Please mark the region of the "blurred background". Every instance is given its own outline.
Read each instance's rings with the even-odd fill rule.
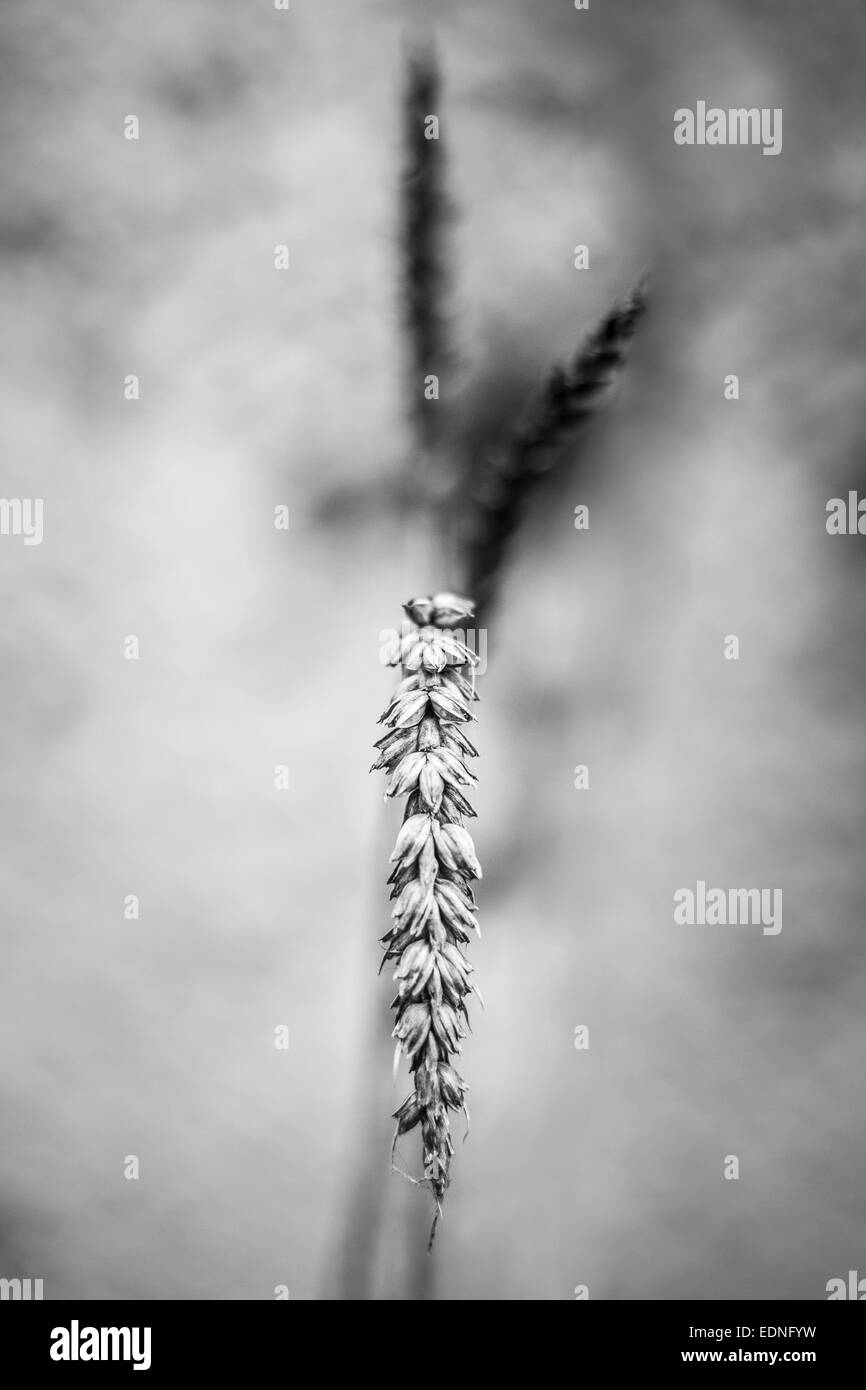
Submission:
[[[3,942],[0,987],[0,1276],[44,1278],[46,1298],[267,1298],[285,1284],[294,1298],[572,1299],[579,1283],[596,1299],[822,1298],[827,1280],[864,1267],[864,631],[864,540],[826,535],[826,500],[866,486],[863,410],[864,10],[853,0],[818,6],[744,0],[593,3],[584,13],[562,0],[475,0],[427,5],[294,0],[288,13],[235,0],[83,0],[73,8],[36,0],[2,11],[2,496],[45,498],[43,545],[0,537]],[[397,503],[410,458],[399,290],[400,91],[417,14],[433,29],[445,80],[441,127],[454,201],[453,303],[466,429],[501,423],[649,261],[653,302],[616,401],[533,501],[490,623],[478,729],[482,941],[472,951],[485,1001],[464,1059],[474,1127],[458,1154],[434,1257],[424,1256],[429,1199],[387,1171],[392,1112],[408,1090],[404,1072],[393,1085],[376,940],[387,924],[387,851],[395,820],[367,766],[393,674],[379,664],[379,639],[410,595],[449,582]],[[673,110],[696,103],[783,108],[783,153],[675,146]],[[674,925],[673,891],[708,884],[783,889],[783,932]],[[418,1171],[416,1135],[400,1143],[404,1162]],[[739,635],[740,662],[722,659],[726,635]],[[574,765],[589,765],[590,790],[574,790]],[[590,270],[574,270],[575,244],[589,245]],[[291,270],[273,269],[278,243],[290,246]],[[127,374],[140,376],[140,401],[123,399]],[[140,920],[124,919],[125,895],[140,896]],[[740,375],[740,400],[724,400],[727,374]],[[590,506],[590,530],[574,531],[577,504]],[[290,506],[289,533],[273,528],[277,505]],[[140,638],[140,661],[123,659],[127,634]],[[722,1178],[728,1154],[740,1157],[740,1180]],[[140,140],[123,139],[127,115],[139,116]],[[274,765],[288,766],[289,790],[274,789]]]

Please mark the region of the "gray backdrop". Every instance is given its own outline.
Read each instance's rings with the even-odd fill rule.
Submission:
[[[531,507],[491,626],[478,729],[482,941],[471,950],[486,1003],[464,1056],[473,1117],[432,1261],[423,1256],[428,1200],[386,1170],[391,1122],[406,1076],[393,1086],[375,940],[387,924],[387,842],[395,823],[366,767],[392,677],[378,662],[379,635],[410,595],[442,580],[395,502],[408,451],[398,289],[399,96],[413,5],[294,0],[289,14],[238,0],[84,0],[72,7],[32,0],[3,11],[3,497],[45,499],[43,545],[0,536],[3,968],[0,983],[0,1276],[44,1277],[46,1297],[270,1298],[281,1283],[297,1298],[571,1299],[579,1283],[595,1298],[824,1298],[827,1280],[864,1266],[863,1135],[864,538],[827,536],[825,502],[865,484],[863,461],[864,12],[861,5],[617,0],[577,13],[566,0],[469,0],[429,7],[447,83],[442,114],[454,200],[455,329],[466,380],[465,415],[503,420],[551,361],[562,356],[648,261],[654,298],[618,399]],[[784,108],[783,153],[676,147],[672,112],[697,102]],[[783,889],[784,930],[674,924],[673,891],[697,883]],[[274,270],[274,244],[290,245],[291,270]],[[271,524],[278,503],[292,509],[288,535]],[[589,244],[590,270],[573,269],[574,244]],[[590,505],[590,530],[574,531],[576,504]],[[140,921],[124,919],[125,895],[140,895]],[[123,399],[128,373],[140,376],[141,400]],[[274,790],[274,764],[289,767],[289,791]],[[577,763],[590,766],[590,790],[574,790]],[[739,636],[740,661],[723,659],[726,635]],[[727,374],[739,374],[740,400],[724,400]],[[139,636],[140,661],[124,660],[126,635]],[[724,1179],[725,1156],[739,1156],[740,1180]],[[128,114],[140,117],[140,140],[122,136]]]

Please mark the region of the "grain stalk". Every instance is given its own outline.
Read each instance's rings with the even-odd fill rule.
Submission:
[[[420,385],[430,374],[440,378],[454,366],[444,308],[447,288],[445,236],[452,212],[444,187],[442,146],[428,137],[427,121],[440,103],[440,79],[433,49],[428,45],[410,54],[403,103],[404,165],[401,189],[404,313],[414,465],[405,489],[414,513],[408,554],[417,573],[419,528],[439,574],[455,565],[475,603],[444,593],[406,603],[408,622],[396,659],[403,676],[380,722],[385,725],[374,768],[387,772],[386,797],[407,797],[403,822],[391,860],[392,925],[382,939],[385,962],[394,963],[397,1050],[408,1059],[413,1088],[394,1115],[393,1168],[399,1139],[420,1126],[423,1175],[410,1181],[430,1188],[436,1204],[428,1245],[431,1250],[449,1181],[452,1161],[451,1112],[466,1109],[467,1086],[452,1065],[468,1026],[467,995],[478,992],[464,949],[477,926],[471,881],[482,876],[464,820],[475,814],[463,791],[476,781],[466,762],[477,754],[462,728],[473,716],[475,657],[457,629],[478,626],[480,610],[494,599],[507,554],[536,479],[555,462],[559,447],[600,408],[624,364],[626,350],[644,309],[643,283],[605,317],[566,370],[556,368],[504,444],[473,470],[460,469],[461,450],[450,425],[450,388],[442,402],[424,400]],[[347,1282],[352,1297],[369,1295],[382,1203],[378,1186],[369,1179],[379,1132],[368,1108],[362,1111],[367,1126],[345,1231]],[[431,1297],[433,1262],[415,1259],[420,1244],[408,1241],[410,1282]],[[371,1095],[377,1093],[379,1072],[376,1066],[366,1075]]]
[[[467,1086],[452,1065],[468,1026],[467,997],[478,989],[469,981],[473,970],[462,949],[477,928],[471,880],[481,878],[481,869],[463,820],[475,814],[463,791],[477,780],[466,762],[478,754],[461,727],[474,718],[469,705],[477,698],[471,677],[476,658],[455,630],[473,619],[472,604],[451,594],[439,594],[403,605],[410,622],[399,646],[402,679],[379,722],[387,726],[372,770],[386,770],[386,797],[407,797],[403,823],[392,855],[393,924],[381,939],[385,950],[383,962],[397,961],[394,1035],[409,1064],[414,1089],[395,1113],[396,1125],[392,1148],[392,1168],[398,1139],[420,1125],[424,1177],[411,1181],[428,1185],[437,1204],[427,1249],[432,1247],[454,1156],[449,1113],[466,1109]]]
[[[642,279],[621,302],[615,304],[577,351],[568,368],[554,367],[540,391],[532,400],[504,443],[484,458],[468,488],[458,518],[465,584],[475,599],[478,614],[488,607],[494,596],[503,564],[537,479],[555,465],[559,449],[597,414],[608,401],[624,366],[628,349],[646,308],[646,279]]]
[[[403,136],[404,162],[401,189],[401,241],[403,248],[403,310],[409,361],[411,417],[416,441],[422,454],[434,450],[441,440],[443,417],[441,402],[425,400],[421,387],[427,376],[434,375],[441,381],[451,361],[445,305],[447,296],[446,269],[447,265],[446,234],[453,213],[445,191],[443,144],[437,129],[435,139],[427,122],[438,117],[441,89],[440,73],[432,45],[422,45],[409,54],[403,104]],[[420,478],[425,485],[435,484],[436,479],[429,476]]]

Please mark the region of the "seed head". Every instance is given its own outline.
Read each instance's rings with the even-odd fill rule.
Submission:
[[[394,1142],[420,1124],[424,1178],[434,1194],[436,1209],[430,1244],[449,1182],[453,1149],[448,1111],[465,1110],[466,1085],[451,1064],[468,1029],[467,997],[475,988],[470,982],[472,968],[462,951],[477,926],[470,880],[481,877],[481,868],[463,819],[476,815],[462,792],[478,780],[466,763],[478,753],[461,728],[475,718],[470,707],[477,697],[471,676],[476,657],[455,632],[473,622],[473,603],[455,594],[441,593],[411,600],[403,608],[415,627],[401,638],[400,653],[403,677],[381,719],[387,731],[375,744],[379,754],[373,767],[386,772],[386,795],[407,797],[405,815],[391,858],[392,926],[381,939],[386,960],[397,963],[392,975],[396,985],[394,1038],[409,1061],[414,1089],[397,1111]]]

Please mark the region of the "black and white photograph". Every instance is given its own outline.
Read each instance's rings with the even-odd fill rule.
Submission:
[[[158,1375],[194,1368],[158,1331],[173,1306],[212,1305],[210,1354],[234,1355],[222,1304],[288,1303],[260,1316],[264,1338],[309,1326],[297,1302],[568,1301],[575,1336],[640,1341],[643,1370],[703,1361],[827,1362],[851,1315],[816,1305],[866,1300],[866,407],[866,9],[859,0],[25,0],[0,12],[2,366],[0,791],[0,1320],[26,1374],[108,1360]]]

